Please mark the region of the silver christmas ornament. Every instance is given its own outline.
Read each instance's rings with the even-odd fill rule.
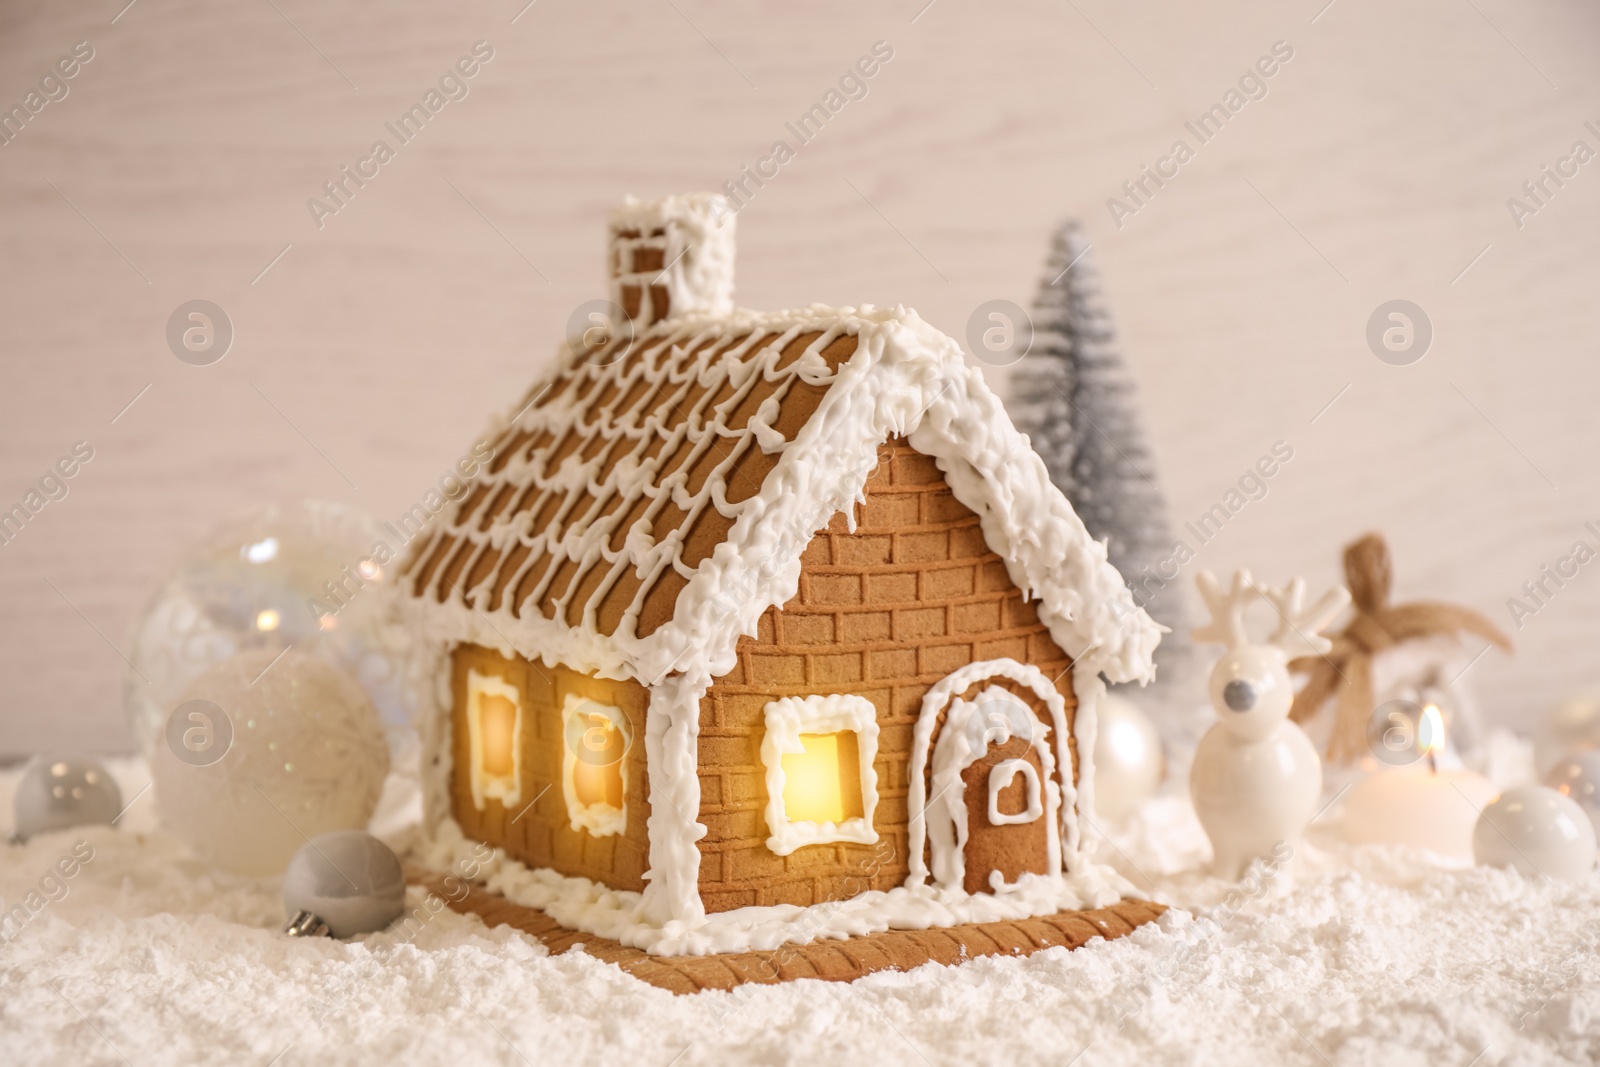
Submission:
[[[320,657],[346,671],[364,688],[387,722],[391,746],[400,747],[409,731],[408,679],[405,666],[410,635],[392,616],[392,590],[397,562],[406,545],[406,532],[334,503],[306,501],[260,507],[230,518],[189,547],[158,585],[133,627],[131,661],[124,683],[124,704],[135,739],[148,760],[162,747],[170,716],[185,689],[205,670],[241,652],[264,651],[273,654],[288,647]]]
[[[1596,856],[1596,833],[1586,814],[1575,801],[1546,786],[1531,785],[1510,789],[1484,807],[1473,833],[1474,859],[1479,865],[1512,867],[1526,876],[1577,881],[1587,878],[1594,867]]]
[[[1547,714],[1534,730],[1534,754],[1539,775],[1545,775],[1562,759],[1577,752],[1592,749],[1600,749],[1600,691],[1591,690],[1575,694],[1561,702]]]
[[[314,837],[296,852],[285,872],[282,891],[284,904],[291,921],[284,931],[292,936],[328,935],[343,938],[384,929],[404,912],[405,885],[401,866],[395,854],[379,840],[363,831],[347,830]]]
[[[1576,752],[1570,757],[1557,763],[1546,776],[1544,784],[1576,802],[1585,812],[1600,837],[1600,748]]]
[[[90,824],[111,824],[121,813],[123,805],[120,791],[113,778],[99,762],[89,758],[55,755],[39,755],[30,760],[19,779],[13,801],[15,836],[22,841],[41,833]]]

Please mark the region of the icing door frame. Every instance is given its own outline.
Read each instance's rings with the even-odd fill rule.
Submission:
[[[995,743],[1008,744],[1018,737],[1027,741],[1026,750],[1037,759],[1045,789],[1046,868],[1053,873],[1061,872],[1065,817],[1061,782],[1073,781],[1065,700],[1038,668],[1008,658],[971,663],[938,682],[924,698],[913,738],[910,766],[908,888],[933,884],[941,890],[967,894],[965,850],[970,837],[969,809],[962,772],[983,758]],[[1050,721],[1046,721],[1016,695],[996,684],[985,687],[970,701],[961,695],[985,682],[1011,681],[1027,688],[1045,705]],[[983,791],[980,808],[988,807],[987,778],[976,786]],[[1003,880],[986,878],[991,890],[1005,891]],[[931,871],[924,855],[925,843],[931,853]]]

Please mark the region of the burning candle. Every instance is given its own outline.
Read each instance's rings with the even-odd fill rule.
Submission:
[[[1437,706],[1431,703],[1422,709],[1415,733],[1418,758],[1409,765],[1381,770],[1350,788],[1344,804],[1343,836],[1352,843],[1407,844],[1467,862],[1473,861],[1473,832],[1481,810],[1499,793],[1494,784],[1465,768],[1439,768],[1439,756],[1445,749],[1444,720]]]

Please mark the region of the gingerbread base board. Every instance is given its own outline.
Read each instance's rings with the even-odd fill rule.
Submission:
[[[929,962],[951,965],[990,955],[1024,956],[1051,947],[1077,948],[1096,937],[1113,940],[1162,915],[1166,906],[1132,898],[1102,909],[1065,912],[1018,921],[970,924],[929,930],[892,930],[864,936],[787,946],[771,951],[676,957],[654,956],[616,941],[568,929],[538,909],[517,904],[474,885],[462,897],[459,883],[454,884],[455,901],[444,890],[441,875],[411,870],[407,880],[442,896],[456,912],[478,915],[489,926],[508,925],[533,936],[558,955],[577,947],[597,959],[615,964],[634,978],[677,994],[730,989],[745,983],[772,984],[805,978],[848,982],[882,970],[907,970]]]

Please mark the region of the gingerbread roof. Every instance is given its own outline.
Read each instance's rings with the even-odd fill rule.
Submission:
[[[791,599],[798,585],[801,554],[814,533],[861,496],[880,443],[898,434],[938,462],[957,497],[981,516],[985,536],[1064,648],[1120,681],[1148,677],[1159,628],[1138,609],[1119,578],[977,371],[965,366],[959,347],[908,310],[813,308],[779,313],[692,314],[657,322],[630,343],[621,338],[591,354],[566,345],[558,370],[491,427],[495,456],[464,496],[444,511],[403,567],[404,588],[425,605],[429,628],[447,640],[470,640],[573,667],[652,683],[673,672],[721,674],[732,668],[738,635],[753,632],[763,610]]]

